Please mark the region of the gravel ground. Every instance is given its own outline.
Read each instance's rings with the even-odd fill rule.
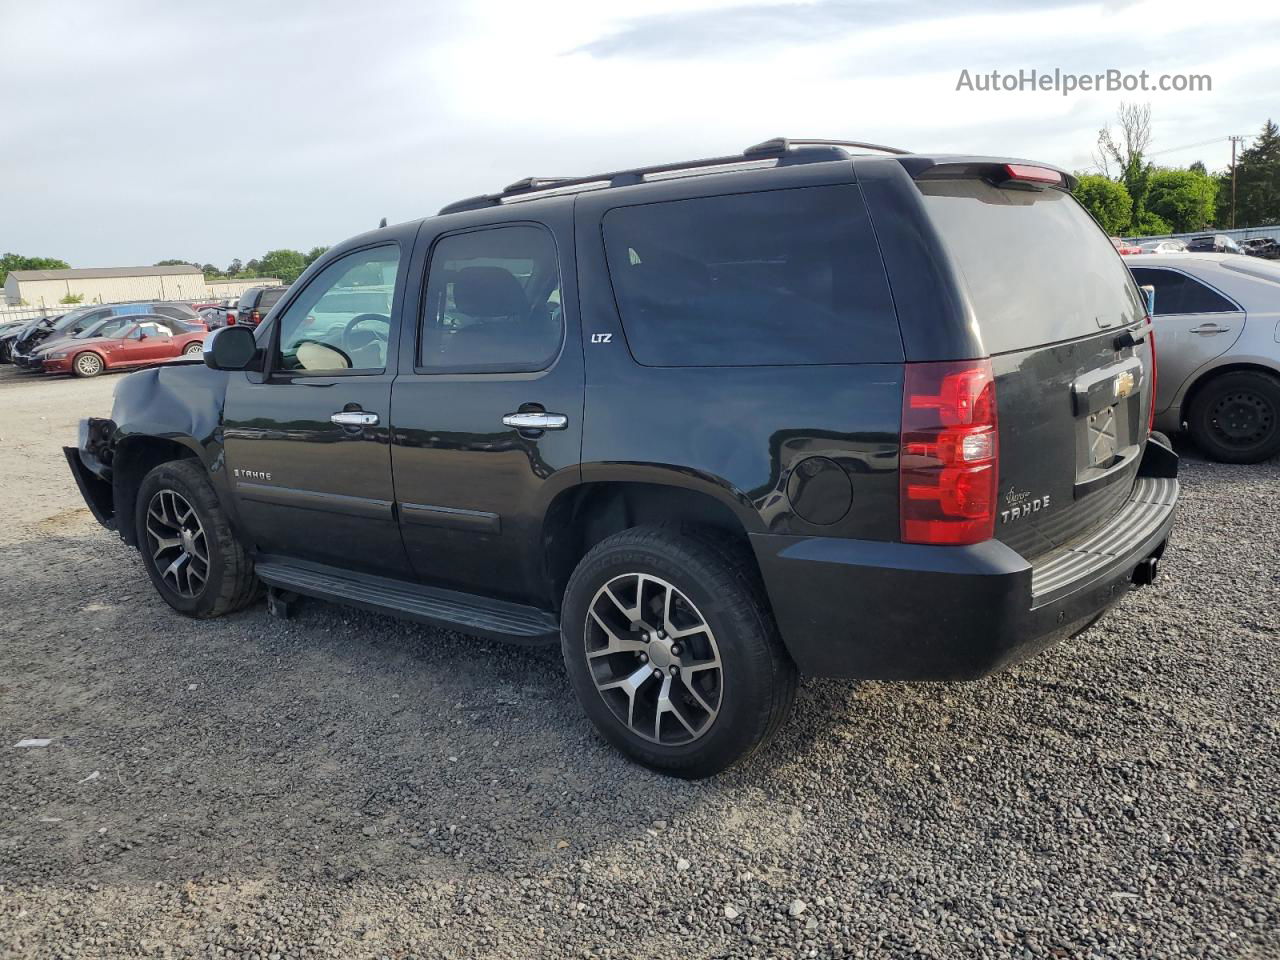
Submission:
[[[1135,594],[1090,632],[997,677],[957,686],[806,681],[792,719],[771,749],[723,777],[689,785],[631,767],[600,742],[571,699],[556,652],[507,647],[312,602],[291,622],[270,619],[262,605],[220,621],[196,623],[173,614],[154,594],[132,551],[91,522],[57,448],[73,441],[78,417],[108,412],[114,379],[42,382],[0,367],[0,608],[0,954],[13,957],[499,957],[1280,957],[1280,751],[1276,639],[1280,632],[1280,464],[1229,468],[1186,457],[1181,522],[1158,585]],[[50,738],[48,747],[14,748],[21,738]]]

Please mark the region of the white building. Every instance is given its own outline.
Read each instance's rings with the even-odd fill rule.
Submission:
[[[78,303],[106,303],[145,300],[198,300],[234,298],[250,286],[277,285],[281,282],[274,278],[206,282],[200,268],[190,265],[49,270],[18,270],[9,272],[4,285],[5,300],[11,306],[53,307],[72,297],[79,297]]]

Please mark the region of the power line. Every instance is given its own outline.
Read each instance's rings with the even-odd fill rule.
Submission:
[[[1174,152],[1197,148],[1231,140],[1232,138],[1227,136],[1223,136],[1201,142],[1188,145],[1165,149],[1145,154],[1148,158]]]

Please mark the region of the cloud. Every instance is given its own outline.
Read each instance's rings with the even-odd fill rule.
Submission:
[[[542,0],[537,17],[513,0],[395,0],[363,5],[321,0],[301,6],[234,0],[199,6],[155,0],[23,4],[0,0],[6,46],[0,69],[5,105],[0,131],[0,243],[16,252],[62,257],[77,266],[133,265],[174,257],[224,264],[275,248],[333,243],[372,227],[383,216],[404,221],[529,175],[570,175],[736,151],[773,135],[843,137],[935,150],[1028,156],[1074,168],[1086,165],[1095,136],[1125,95],[980,94],[955,91],[958,70],[1048,68],[1087,72],[1113,66],[1213,73],[1212,94],[1152,96],[1158,149],[1258,130],[1280,89],[1280,6],[1238,0],[1229,19],[1200,0],[1152,0],[1086,5],[1075,0],[890,3],[885,0],[745,3],[735,0],[652,0],[642,17],[592,0]],[[1230,149],[1216,147],[1164,160],[1224,165]]]
[[[966,5],[962,12],[951,0],[819,0],[813,3],[748,5],[702,10],[676,11],[630,19],[615,31],[584,44],[573,51],[600,58],[625,57],[644,59],[668,59],[748,53],[755,49],[821,42],[839,34],[872,30],[930,20],[1026,10],[1025,0],[980,0]],[[1049,0],[1037,9],[1059,9],[1078,4],[1080,0]]]

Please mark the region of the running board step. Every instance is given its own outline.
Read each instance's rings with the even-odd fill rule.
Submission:
[[[555,642],[559,636],[559,622],[552,613],[530,606],[498,600],[310,563],[272,556],[257,558],[255,565],[258,577],[268,585],[308,596],[504,641],[527,644]]]

